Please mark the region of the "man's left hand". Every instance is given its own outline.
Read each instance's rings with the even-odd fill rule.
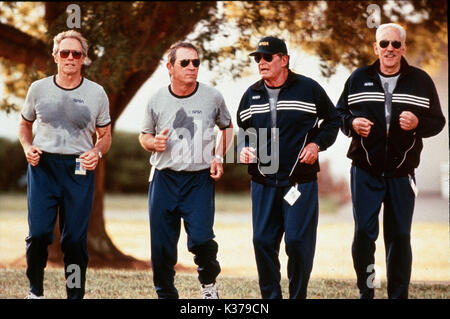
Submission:
[[[84,168],[88,170],[95,170],[96,167],[98,163],[99,159],[98,151],[96,151],[93,149],[92,149],[80,155],[81,163]]]
[[[211,164],[210,169],[210,174],[211,178],[215,181],[218,181],[222,176],[224,172],[223,165],[218,158],[214,158]]]
[[[400,128],[406,131],[407,131],[415,129],[418,125],[419,121],[418,119],[412,112],[408,111],[404,111],[400,114],[399,118]]]
[[[317,144],[312,142],[305,146],[299,157],[300,161],[300,163],[303,163],[312,165],[317,160],[318,156],[319,148]]]

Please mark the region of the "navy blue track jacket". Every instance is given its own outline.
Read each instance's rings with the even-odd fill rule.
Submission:
[[[339,119],[336,109],[324,90],[318,83],[310,78],[289,71],[288,78],[281,88],[278,97],[276,126],[279,130],[279,167],[277,173],[268,175],[261,172],[261,166],[270,164],[260,162],[249,164],[248,171],[252,176],[252,180],[266,185],[283,187],[297,183],[303,183],[317,180],[317,172],[320,170],[318,160],[312,165],[300,163],[299,156],[305,145],[311,142],[317,143],[321,151],[326,149],[334,143],[339,130]],[[237,113],[237,122],[239,127],[245,130],[253,127],[258,134],[258,145],[260,145],[259,129],[267,129],[267,140],[265,154],[271,154],[271,142],[270,138],[271,118],[268,94],[262,79],[249,87],[242,97]],[[257,148],[257,158],[261,149]],[[319,125],[319,119],[323,121]]]
[[[392,96],[392,111],[389,132],[386,131],[385,103],[385,94],[378,74],[379,66],[379,60],[369,66],[360,67],[352,73],[345,84],[343,92],[337,104],[337,109],[342,121],[342,132],[353,139],[346,155],[352,160],[352,164],[378,176],[395,177],[414,175],[414,170],[419,164],[421,151],[423,146],[422,138],[437,135],[443,128],[445,123],[436,89],[432,80],[426,72],[408,64],[402,56],[400,74]],[[365,117],[374,123],[367,138],[360,137],[352,128],[352,121],[357,117]],[[410,111],[418,117],[419,123],[416,129],[410,131],[406,131],[400,128],[399,117],[403,111]]]

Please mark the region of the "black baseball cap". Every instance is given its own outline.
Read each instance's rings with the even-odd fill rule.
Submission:
[[[253,52],[248,55],[252,56],[255,55],[259,53],[266,54],[273,54],[282,53],[287,55],[288,53],[286,45],[284,41],[275,37],[268,36],[263,38],[258,42],[258,44],[257,51]]]

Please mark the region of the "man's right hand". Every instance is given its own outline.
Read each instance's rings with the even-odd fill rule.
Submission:
[[[371,128],[372,125],[374,125],[374,123],[367,119],[362,117],[356,117],[352,122],[352,126],[355,132],[359,135],[365,138],[369,135]]]
[[[42,152],[39,147],[32,145],[26,148],[25,153],[25,154],[27,162],[33,166],[39,165],[38,164],[40,160],[40,156],[42,153]]]
[[[245,147],[241,150],[240,157],[240,162],[246,164],[252,163],[256,157],[255,152],[257,151],[252,147]]]
[[[155,136],[154,143],[154,150],[157,152],[164,152],[167,146],[168,136],[167,137],[168,129],[169,128],[164,128],[160,133]]]

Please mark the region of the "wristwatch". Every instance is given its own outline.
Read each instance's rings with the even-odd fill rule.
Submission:
[[[223,157],[220,155],[216,154],[215,157],[216,158],[220,161],[221,164],[222,162],[222,165],[224,160]]]

